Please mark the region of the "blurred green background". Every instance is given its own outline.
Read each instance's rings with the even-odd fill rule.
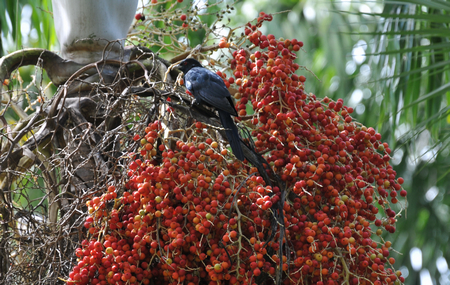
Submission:
[[[408,191],[406,212],[398,221],[396,233],[385,237],[393,242],[393,247],[397,250],[395,267],[401,270],[406,278],[405,284],[450,284],[450,273],[447,261],[450,257],[449,237],[450,233],[450,157],[450,71],[450,1],[415,0],[411,1],[381,1],[246,0],[237,2],[225,1],[223,5],[229,4],[236,8],[228,16],[232,26],[241,25],[255,18],[260,11],[271,13],[289,10],[274,16],[274,20],[261,28],[277,37],[294,38],[304,42],[303,50],[299,54],[297,62],[305,68],[298,73],[307,76],[306,89],[320,97],[343,98],[346,104],[355,109],[354,117],[364,125],[375,127],[394,150],[392,162],[398,175],[405,179],[404,187]],[[23,48],[38,47],[55,51],[59,49],[53,26],[50,0],[0,0],[1,56]],[[25,87],[36,72],[35,67],[27,67],[19,71]],[[191,42],[195,42],[196,33],[190,33]],[[197,0],[194,4],[201,5],[207,1]],[[46,91],[50,94],[55,91],[50,88]],[[31,87],[29,97],[34,94]],[[40,85],[46,86],[45,79]]]

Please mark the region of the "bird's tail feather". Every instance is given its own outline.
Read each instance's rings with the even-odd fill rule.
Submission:
[[[219,110],[218,111],[220,120],[222,124],[225,129],[226,135],[229,142],[232,150],[234,154],[238,159],[242,161],[245,159],[243,151],[241,147],[241,143],[239,135],[238,130],[231,116],[231,115],[226,112]]]

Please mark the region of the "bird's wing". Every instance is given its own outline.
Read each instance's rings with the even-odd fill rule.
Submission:
[[[231,96],[225,86],[225,91],[219,84],[210,81],[206,83],[207,88],[203,88],[199,90],[199,97],[208,104],[218,109],[228,113],[234,116],[237,116],[237,112],[231,100]]]
[[[235,116],[237,116],[236,110],[232,101],[231,96],[222,79],[215,73],[204,68],[192,68],[185,76],[185,86],[194,96],[198,101],[202,101],[211,106]]]

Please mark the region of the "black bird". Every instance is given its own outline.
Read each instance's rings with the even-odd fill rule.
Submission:
[[[184,73],[184,83],[189,92],[195,97],[194,103],[205,104],[215,108],[218,112],[220,120],[226,132],[227,137],[234,155],[240,160],[243,161],[245,157],[242,149],[238,130],[231,116],[238,116],[237,112],[235,108],[230,94],[222,78],[215,73],[205,68],[196,60],[192,58],[187,58],[180,63],[177,67]]]

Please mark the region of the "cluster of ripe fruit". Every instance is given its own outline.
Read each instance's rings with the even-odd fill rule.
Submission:
[[[354,122],[351,117],[352,109],[343,105],[343,100],[320,99],[304,91],[305,77],[296,75],[299,65],[294,63],[295,53],[304,45],[298,40],[276,40],[273,35],[264,35],[258,29],[262,22],[271,20],[271,16],[261,12],[256,25],[249,24],[244,32],[257,51],[240,50],[234,52],[230,65],[234,73],[231,77],[219,72],[227,86],[236,87],[237,110],[254,135],[256,151],[263,154],[269,165],[285,185],[284,190],[277,185],[270,186],[259,174],[256,168],[235,160],[221,144],[209,137],[206,126],[200,122],[193,125],[194,134],[187,139],[178,141],[173,149],[157,141],[165,132],[159,121],[151,122],[142,134],[133,139],[141,144],[140,155],[134,155],[127,173],[129,180],[120,191],[111,185],[103,195],[87,202],[90,215],[85,224],[90,236],[77,251],[79,262],[70,274],[69,284],[150,284],[152,279],[164,284],[273,284],[279,279],[285,284],[401,284],[405,279],[392,266],[395,261],[390,255],[391,243],[380,238],[383,231],[394,232],[397,213],[390,208],[407,192],[401,188],[402,181],[389,163],[391,150],[375,130]],[[273,219],[275,205],[280,205],[283,221]],[[223,39],[220,45],[223,49],[229,46]],[[110,211],[106,205],[113,202],[115,206]],[[254,112],[247,116],[248,105]]]

